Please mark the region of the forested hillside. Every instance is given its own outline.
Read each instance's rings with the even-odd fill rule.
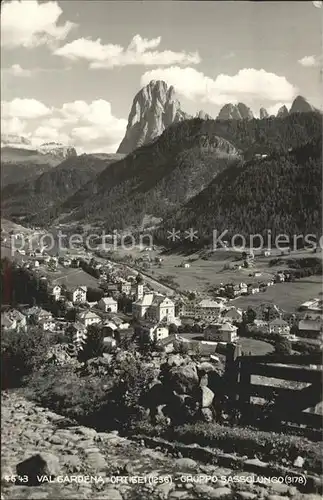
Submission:
[[[240,163],[240,157],[236,148],[229,142],[215,135],[215,121],[205,121],[197,119],[174,124],[152,143],[139,148],[122,160],[112,165],[63,204],[61,211],[70,214],[60,220],[68,221],[75,220],[103,221],[108,230],[140,225],[146,216],[162,217],[181,206],[207,186],[215,176],[233,162]]]
[[[322,230],[322,138],[318,137],[306,144],[287,153],[276,153],[264,159],[257,159],[246,162],[242,168],[233,166],[225,171],[202,192],[187,203],[185,207],[169,218],[157,232],[157,237],[162,240],[166,240],[167,230],[173,227],[180,230],[185,230],[191,227],[198,229],[200,237],[197,244],[201,245],[212,242],[212,229],[220,231],[228,230],[227,236],[231,237],[235,234],[241,234],[248,239],[250,234],[265,234],[271,229],[273,238],[281,232],[288,235],[313,233],[319,236]]]
[[[141,225],[143,220],[151,217],[164,218],[171,214],[204,189],[220,173],[233,163],[238,172],[242,163],[241,159],[254,159],[256,153],[271,154],[280,154],[298,146],[308,143],[312,138],[320,135],[322,128],[322,122],[320,113],[296,113],[284,118],[271,118],[260,120],[203,120],[196,118],[171,125],[161,136],[151,143],[138,149],[90,182],[64,203],[60,211],[66,214],[65,221],[83,220],[100,221],[110,230],[116,228],[137,227]]]
[[[107,167],[111,160],[102,160],[90,155],[82,155],[68,158],[56,167],[45,172],[38,177],[30,179],[29,182],[23,182],[8,185],[3,189],[1,194],[2,202],[2,212],[4,216],[14,219],[18,219],[21,217],[26,217],[38,223],[46,222],[51,211],[56,214],[56,206]]]

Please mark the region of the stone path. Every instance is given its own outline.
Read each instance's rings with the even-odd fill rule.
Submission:
[[[282,484],[269,484],[265,485],[242,482],[251,474],[202,464],[187,458],[174,458],[119,436],[117,432],[99,433],[92,429],[80,426],[68,427],[66,419],[34,404],[15,393],[2,394],[2,468],[2,499],[47,499],[51,500],[70,499],[117,500],[176,500],[197,499],[206,500],[213,499],[252,500],[260,499],[267,500],[319,500],[322,496],[315,494],[301,494],[295,487]],[[18,481],[16,465],[37,454],[44,458],[44,462],[53,476],[52,481],[33,486],[13,484]],[[205,482],[194,483],[190,480],[189,475],[201,475]],[[240,477],[240,482],[233,485],[227,479],[234,475]],[[217,482],[205,481],[205,475],[217,477]],[[149,482],[141,483],[148,474],[152,478]],[[25,463],[19,470],[19,474],[24,474]],[[113,478],[123,482],[112,483]]]

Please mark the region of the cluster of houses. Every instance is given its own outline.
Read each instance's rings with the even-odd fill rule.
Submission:
[[[284,281],[288,278],[285,273],[277,273],[275,277],[257,285],[245,283],[222,285],[217,289],[216,299],[207,298],[190,300],[183,297],[174,298],[154,292],[141,280],[130,274],[127,267],[107,261],[103,264],[92,258],[88,264],[82,258],[54,257],[47,256],[42,252],[42,262],[72,267],[86,266],[86,272],[95,273],[104,296],[95,302],[88,302],[88,290],[85,285],[77,286],[67,290],[65,286],[55,283],[50,283],[48,279],[43,277],[48,296],[55,302],[63,301],[67,309],[75,309],[75,321],[69,321],[65,318],[55,318],[52,313],[37,306],[20,310],[12,309],[1,313],[1,325],[4,330],[26,330],[28,324],[38,325],[45,331],[64,331],[70,342],[79,349],[86,341],[88,328],[95,325],[103,329],[105,345],[115,345],[119,337],[135,338],[137,333],[166,345],[171,331],[183,324],[198,324],[202,329],[204,342],[236,342],[239,325],[244,320],[244,311],[232,305],[228,299],[260,292],[273,285]],[[323,315],[322,300],[314,299],[301,305],[302,314],[288,314],[272,304],[261,304],[254,309],[256,319],[247,325],[250,332],[290,336],[292,326],[297,325],[300,336],[322,336]],[[131,313],[125,314],[123,310],[119,311],[120,297],[126,297],[131,305]],[[37,259],[20,264],[38,273]]]
[[[254,309],[256,316],[255,321],[247,326],[250,332],[258,332],[268,334],[277,334],[290,338],[295,337],[294,333],[291,337],[291,331],[293,327],[296,327],[297,335],[303,338],[314,338],[321,339],[323,332],[323,321],[322,306],[321,309],[321,313],[313,313],[312,311],[305,309],[300,313],[295,314],[285,312],[273,304],[262,304]]]
[[[285,281],[288,277],[285,272],[278,272],[271,278],[260,282],[256,284],[252,283],[246,284],[248,283],[243,282],[236,284],[229,283],[221,285],[214,290],[214,294],[219,297],[234,298],[241,296],[248,295],[252,295],[261,292],[265,292],[267,288],[273,286],[277,283],[281,283]],[[254,272],[253,276],[257,278],[261,276],[261,272]]]

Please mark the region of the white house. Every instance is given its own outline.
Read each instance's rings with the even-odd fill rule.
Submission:
[[[193,301],[189,301],[185,303],[183,313],[181,313],[185,316],[191,317],[199,319],[206,321],[212,321],[218,318],[221,314],[224,311],[225,307],[222,301],[216,301],[208,299],[204,299],[197,303]]]
[[[150,327],[149,332],[150,339],[153,341],[156,340],[156,341],[160,341],[168,337],[169,333],[169,330],[167,326],[165,325],[161,325],[157,324],[157,325]]]
[[[56,327],[56,323],[55,323],[54,319],[52,319],[44,318],[39,321],[39,325],[41,326],[44,331],[54,331]]]
[[[109,312],[116,313],[118,309],[118,304],[116,300],[111,297],[102,297],[98,303],[98,307],[105,312]]]
[[[290,333],[290,327],[288,323],[282,319],[281,318],[277,318],[269,322],[269,333],[271,333],[283,335],[289,335]]]
[[[155,320],[159,322],[163,320],[169,323],[173,322],[175,318],[175,305],[173,301],[167,297],[160,295],[155,295],[152,293],[148,294],[145,294],[142,299],[138,300],[133,303],[133,316],[139,319],[142,318],[150,318]]]
[[[60,299],[62,290],[61,286],[56,284],[50,287],[49,290],[50,295],[54,298],[54,300],[58,301]]]
[[[152,309],[152,317],[159,322],[164,320],[168,323],[173,323],[175,316],[175,304],[170,298],[161,296],[155,296],[151,309]]]
[[[69,325],[67,329],[67,333],[71,336],[71,339],[74,345],[76,345],[80,347],[85,343],[87,336],[87,331],[86,327],[83,323],[79,322],[76,322],[70,325]]]
[[[88,311],[84,311],[77,313],[76,318],[76,319],[87,327],[91,325],[100,323],[101,319],[95,312],[87,310]]]
[[[218,323],[220,324],[214,324],[210,325],[206,328],[204,332],[204,336],[205,340],[208,340],[220,342],[226,342],[228,343],[235,342],[237,338],[237,327],[229,323],[222,323],[224,324]]]
[[[167,325],[163,323],[155,323],[151,321],[149,321],[144,323],[138,332],[135,327],[135,334],[141,336],[142,336],[146,339],[149,339],[148,338],[152,341],[158,341],[156,342],[162,341],[168,337],[169,335],[169,329]]]
[[[87,288],[86,286],[80,286],[73,288],[69,293],[72,303],[82,303],[86,302]]]

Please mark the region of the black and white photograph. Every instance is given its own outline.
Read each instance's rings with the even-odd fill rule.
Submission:
[[[323,332],[322,129],[323,107],[323,1],[81,0],[3,0],[1,8],[1,500],[321,500],[323,492]]]

